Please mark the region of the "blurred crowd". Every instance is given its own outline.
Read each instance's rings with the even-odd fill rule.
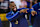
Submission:
[[[8,9],[8,0],[0,0],[0,9]]]
[[[14,1],[18,9],[19,8],[23,8],[23,7],[27,8],[27,7],[31,8],[32,6],[32,5],[36,4],[38,0],[9,0],[11,1],[9,2]]]
[[[17,7],[17,9],[25,7],[25,8],[30,7],[31,9],[32,5],[33,5],[37,3],[39,1],[37,0],[0,0],[0,9],[8,9],[9,2],[13,1],[13,3],[14,1]]]

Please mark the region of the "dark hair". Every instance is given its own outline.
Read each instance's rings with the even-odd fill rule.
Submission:
[[[11,4],[9,3],[15,3],[12,1],[8,3],[10,4],[9,5]]]
[[[12,0],[10,3],[14,3]]]
[[[12,1],[8,4],[11,5],[9,4],[14,3],[16,7],[16,4]]]

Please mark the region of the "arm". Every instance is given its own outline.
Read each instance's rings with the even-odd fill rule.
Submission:
[[[32,16],[36,15],[37,13],[37,12],[33,10],[35,9],[30,9],[30,12]]]
[[[12,12],[10,10],[10,12],[5,15],[7,16],[11,15]]]
[[[18,19],[20,17],[20,13],[18,11],[17,13],[12,15],[10,13],[10,17],[9,15],[8,17],[9,13],[6,15],[6,18],[10,21]]]
[[[28,10],[29,13],[29,8],[20,8],[16,10],[18,11],[22,11],[23,12]]]
[[[32,11],[36,11],[34,9],[37,5],[38,4],[35,4],[31,7],[30,12]]]
[[[32,7],[32,0],[30,0],[30,10]]]

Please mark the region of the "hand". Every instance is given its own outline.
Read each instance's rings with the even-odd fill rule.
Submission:
[[[27,10],[28,10],[30,9],[26,9],[26,14],[27,12],[28,14]]]
[[[21,9],[23,10],[20,10],[20,14],[21,13],[25,10]]]
[[[35,11],[31,11],[32,16],[33,16],[38,13]]]
[[[20,13],[24,12],[22,13],[29,13],[26,11],[30,9],[24,9],[20,10]]]

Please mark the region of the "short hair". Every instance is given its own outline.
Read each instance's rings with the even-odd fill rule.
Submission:
[[[12,1],[8,4],[10,5],[10,4],[15,2]]]
[[[11,1],[9,4],[10,6],[12,2],[13,3],[16,5],[14,2],[15,1]]]
[[[12,0],[10,3],[14,3]]]

